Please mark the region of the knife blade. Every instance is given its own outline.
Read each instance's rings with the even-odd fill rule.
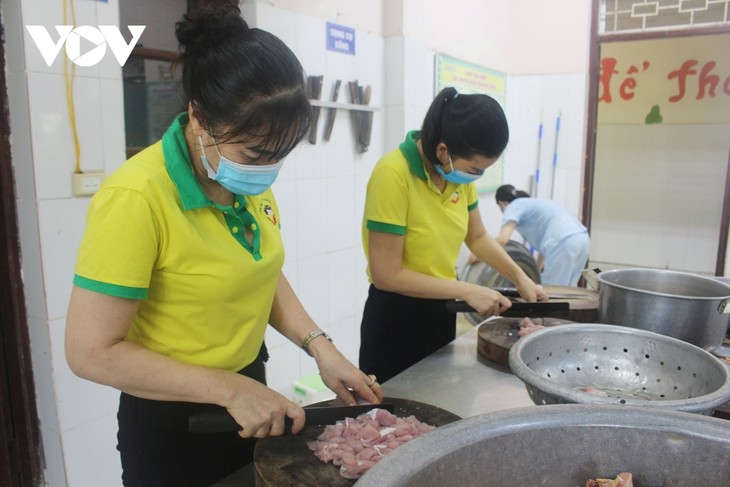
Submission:
[[[549,293],[548,295],[549,299],[589,299],[588,295],[577,293]],[[515,288],[503,287],[491,288],[506,297],[522,297],[519,293]]]
[[[499,316],[506,317],[529,317],[550,316],[555,317],[567,315],[570,309],[570,304],[566,302],[512,302],[512,306],[507,310],[503,311]],[[446,301],[446,307],[449,312],[475,312],[476,310],[464,301],[454,300]]]
[[[390,403],[368,404],[350,406],[311,406],[303,407],[306,415],[305,425],[322,425],[331,424],[349,417],[354,418],[375,408],[382,409],[394,414],[394,405]],[[213,411],[191,415],[188,419],[188,431],[194,433],[216,433],[241,431],[241,427],[225,409],[218,409]],[[291,418],[285,417],[285,434],[289,434],[292,422]]]

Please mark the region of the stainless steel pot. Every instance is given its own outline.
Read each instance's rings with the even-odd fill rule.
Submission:
[[[730,286],[714,279],[688,273],[664,270],[640,269],[619,269],[598,273],[598,279],[600,283],[599,294],[598,322],[619,325],[646,330],[680,339],[710,351],[722,345],[730,320]]]

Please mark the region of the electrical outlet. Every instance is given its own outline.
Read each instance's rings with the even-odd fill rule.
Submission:
[[[80,196],[92,195],[100,189],[102,183],[105,178],[104,172],[86,172],[82,173],[73,173],[73,187],[75,195]]]

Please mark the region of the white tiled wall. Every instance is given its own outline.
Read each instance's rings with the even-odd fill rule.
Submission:
[[[5,24],[13,151],[25,286],[47,482],[52,487],[120,486],[120,466],[116,449],[116,391],[75,377],[68,369],[63,352],[63,332],[76,251],[83,230],[88,198],[72,197],[71,178],[74,162],[61,62],[47,68],[28,35],[17,26],[28,24],[62,24],[61,3],[38,0],[9,0],[2,3]],[[329,143],[321,140],[326,110],[321,111],[316,145],[303,144],[290,155],[274,188],[280,207],[287,258],[284,271],[307,309],[351,361],[357,362],[360,317],[368,289],[360,231],[365,188],[371,169],[382,154],[398,146],[407,130],[418,128],[433,96],[434,53],[417,40],[405,37],[383,37],[357,30],[357,57],[324,50],[324,21],[278,9],[265,2],[244,2],[244,16],[250,24],[275,33],[292,47],[309,75],[324,75],[323,98],[328,98],[335,79],[372,85],[374,113],[371,149],[363,154],[356,151],[349,112],[339,110]],[[504,175],[517,185],[525,185],[534,164],[536,123],[544,110],[546,127],[559,108],[563,110],[557,197],[572,209],[578,209],[582,121],[585,93],[583,75],[519,76],[509,79],[507,109],[512,135]],[[102,169],[109,175],[125,160],[125,148],[121,69],[110,56],[96,68],[77,68],[74,89],[83,170]],[[288,395],[295,379],[316,372],[315,362],[272,330],[265,335],[271,356],[268,366],[269,386]],[[78,24],[118,24],[119,0],[104,2],[74,2]],[[496,207],[489,195],[481,206],[488,228],[494,230]],[[347,91],[341,90],[339,102],[350,102]],[[552,146],[544,144],[546,163]]]

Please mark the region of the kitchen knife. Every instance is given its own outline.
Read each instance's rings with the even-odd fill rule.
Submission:
[[[591,298],[587,295],[576,293],[550,293],[548,295],[549,299],[588,299]],[[519,293],[515,288],[501,287],[491,288],[506,297],[522,297]]]
[[[320,101],[323,83],[323,75],[318,76],[309,76],[307,80],[311,79],[310,90],[310,99],[316,100]],[[317,130],[320,112],[320,106],[312,106],[312,120],[310,126],[308,141],[312,144],[316,144]]]
[[[336,108],[333,107],[328,109],[326,118],[324,135],[323,137],[324,141],[329,141],[332,132],[335,119],[337,112]],[[335,84],[332,94],[331,99],[332,102],[337,102],[338,97],[342,81],[338,79]]]
[[[512,302],[511,308],[502,312],[499,316],[506,317],[532,317],[549,316],[556,317],[559,315],[568,315],[570,308],[569,302]],[[476,310],[464,301],[454,300],[446,302],[446,309],[451,312],[475,312]]]
[[[314,406],[304,407],[306,415],[305,425],[322,425],[333,424],[337,421],[347,418],[354,418],[375,408],[382,409],[394,414],[394,405],[390,403],[368,404],[350,406]],[[189,432],[202,433],[234,432],[242,429],[225,409],[218,409],[213,411],[191,415],[188,419]],[[285,434],[289,433],[292,422],[291,418],[285,417]]]
[[[373,114],[372,112],[363,112],[360,114],[362,123],[359,134],[359,142],[360,144],[359,149],[361,153],[367,151],[370,144],[371,134],[372,130]],[[370,84],[363,91],[362,103],[365,105],[369,105],[371,99],[372,89]]]

